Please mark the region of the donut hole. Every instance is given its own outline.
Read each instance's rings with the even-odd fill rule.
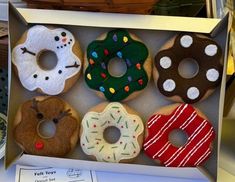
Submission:
[[[37,129],[38,135],[42,138],[48,139],[46,138],[51,138],[55,135],[56,131],[56,126],[54,122],[50,120],[43,120],[39,122]]]
[[[125,74],[127,70],[127,66],[124,60],[120,58],[116,57],[111,59],[110,60],[108,64],[108,71],[111,76],[116,77],[121,77]]]
[[[107,143],[112,144],[118,142],[119,138],[120,140],[121,133],[119,129],[117,127],[113,126],[110,126],[106,128],[103,133],[103,137]]]
[[[54,51],[47,50],[43,50],[43,52],[42,50],[38,57],[37,62],[40,68],[44,70],[51,70],[55,68],[57,64],[58,60],[56,53],[52,52]]]
[[[199,66],[196,60],[192,58],[186,58],[184,59],[180,62],[180,63],[178,67],[178,71],[181,77],[188,79],[195,77],[198,74],[199,70]]]
[[[168,136],[168,139],[173,146],[177,147],[181,147],[185,145],[187,143],[188,137],[186,132],[180,129],[175,129],[171,131]]]

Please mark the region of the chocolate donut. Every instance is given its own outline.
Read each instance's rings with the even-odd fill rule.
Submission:
[[[216,87],[220,84],[222,76],[223,67],[221,63],[222,57],[222,51],[219,45],[213,40],[209,38],[202,35],[191,33],[181,33],[172,39],[162,47],[155,57],[153,74],[155,82],[161,93],[170,99],[178,102],[193,103],[197,102],[204,99],[211,94]],[[185,78],[181,76],[178,70],[179,65],[181,61],[188,58],[194,59],[198,65],[198,72],[190,78]]]

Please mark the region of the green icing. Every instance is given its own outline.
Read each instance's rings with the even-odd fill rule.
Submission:
[[[148,81],[148,77],[146,72],[143,67],[143,65],[148,56],[148,50],[146,46],[142,43],[138,41],[132,39],[127,31],[122,29],[118,29],[109,32],[104,40],[96,40],[92,42],[88,45],[87,52],[87,59],[89,64],[85,72],[85,80],[88,86],[92,89],[103,92],[106,98],[110,101],[120,101],[124,99],[134,92],[140,90],[144,89],[147,85]],[[119,57],[126,63],[127,67],[127,71],[123,76],[119,77],[115,77],[111,75],[108,71],[108,66],[109,60],[115,57]]]

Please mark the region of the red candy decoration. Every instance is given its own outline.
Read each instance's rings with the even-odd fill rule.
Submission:
[[[147,123],[148,135],[144,142],[144,150],[147,155],[153,159],[159,159],[163,165],[168,167],[192,167],[197,166],[201,164],[207,160],[211,152],[211,143],[215,137],[215,133],[213,128],[209,121],[203,118],[198,115],[196,110],[190,105],[186,104],[181,104],[169,115],[155,115],[151,116]],[[178,129],[182,130],[187,133],[188,138],[187,143],[180,147],[176,147],[169,141],[168,137],[170,133],[173,129]]]
[[[136,68],[140,70],[141,68],[141,67],[140,63],[137,63],[136,66]]]
[[[138,82],[140,85],[143,85],[143,79],[139,79]]]
[[[40,141],[36,141],[35,146],[36,149],[39,150],[43,149],[44,145],[44,143],[43,142],[39,140]]]
[[[129,86],[125,86],[124,89],[126,92],[129,92]]]
[[[101,73],[101,77],[104,78],[106,78],[106,74],[105,73]]]
[[[90,58],[89,61],[90,64],[93,65],[95,63],[93,59]]]
[[[104,54],[107,56],[109,53],[110,52],[106,49],[104,49]]]

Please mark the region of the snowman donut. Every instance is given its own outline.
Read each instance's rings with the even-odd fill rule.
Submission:
[[[143,141],[144,126],[141,119],[134,110],[128,107],[117,102],[110,103],[102,103],[92,108],[84,117],[82,121],[81,127],[80,138],[80,142],[82,149],[86,155],[90,156],[91,158],[101,162],[112,162],[116,163],[123,162],[128,162],[132,161],[137,157],[141,150]],[[116,141],[110,142],[110,138],[105,137],[105,130],[114,127],[120,131],[120,137]]]
[[[222,50],[218,44],[213,40],[209,38],[202,35],[190,33],[181,33],[170,40],[162,47],[155,57],[153,72],[153,75],[155,83],[161,93],[170,99],[177,102],[194,103],[202,100],[208,97],[221,82],[223,68],[222,63]],[[181,62],[186,59],[191,59],[195,60],[198,66],[198,70],[195,74],[188,78],[181,76],[181,71],[179,66]]]
[[[82,63],[81,59],[82,57],[81,51],[78,43],[75,39],[71,32],[63,28],[51,28],[41,25],[35,25],[23,34],[12,51],[12,61],[16,68],[18,76],[23,86],[27,89],[31,91],[37,90],[38,91],[50,95],[57,95],[61,93],[65,92],[75,83],[79,76],[81,71]],[[39,64],[39,56],[45,51],[51,51],[55,53],[57,58],[57,63],[55,67],[51,69],[46,69]]]

